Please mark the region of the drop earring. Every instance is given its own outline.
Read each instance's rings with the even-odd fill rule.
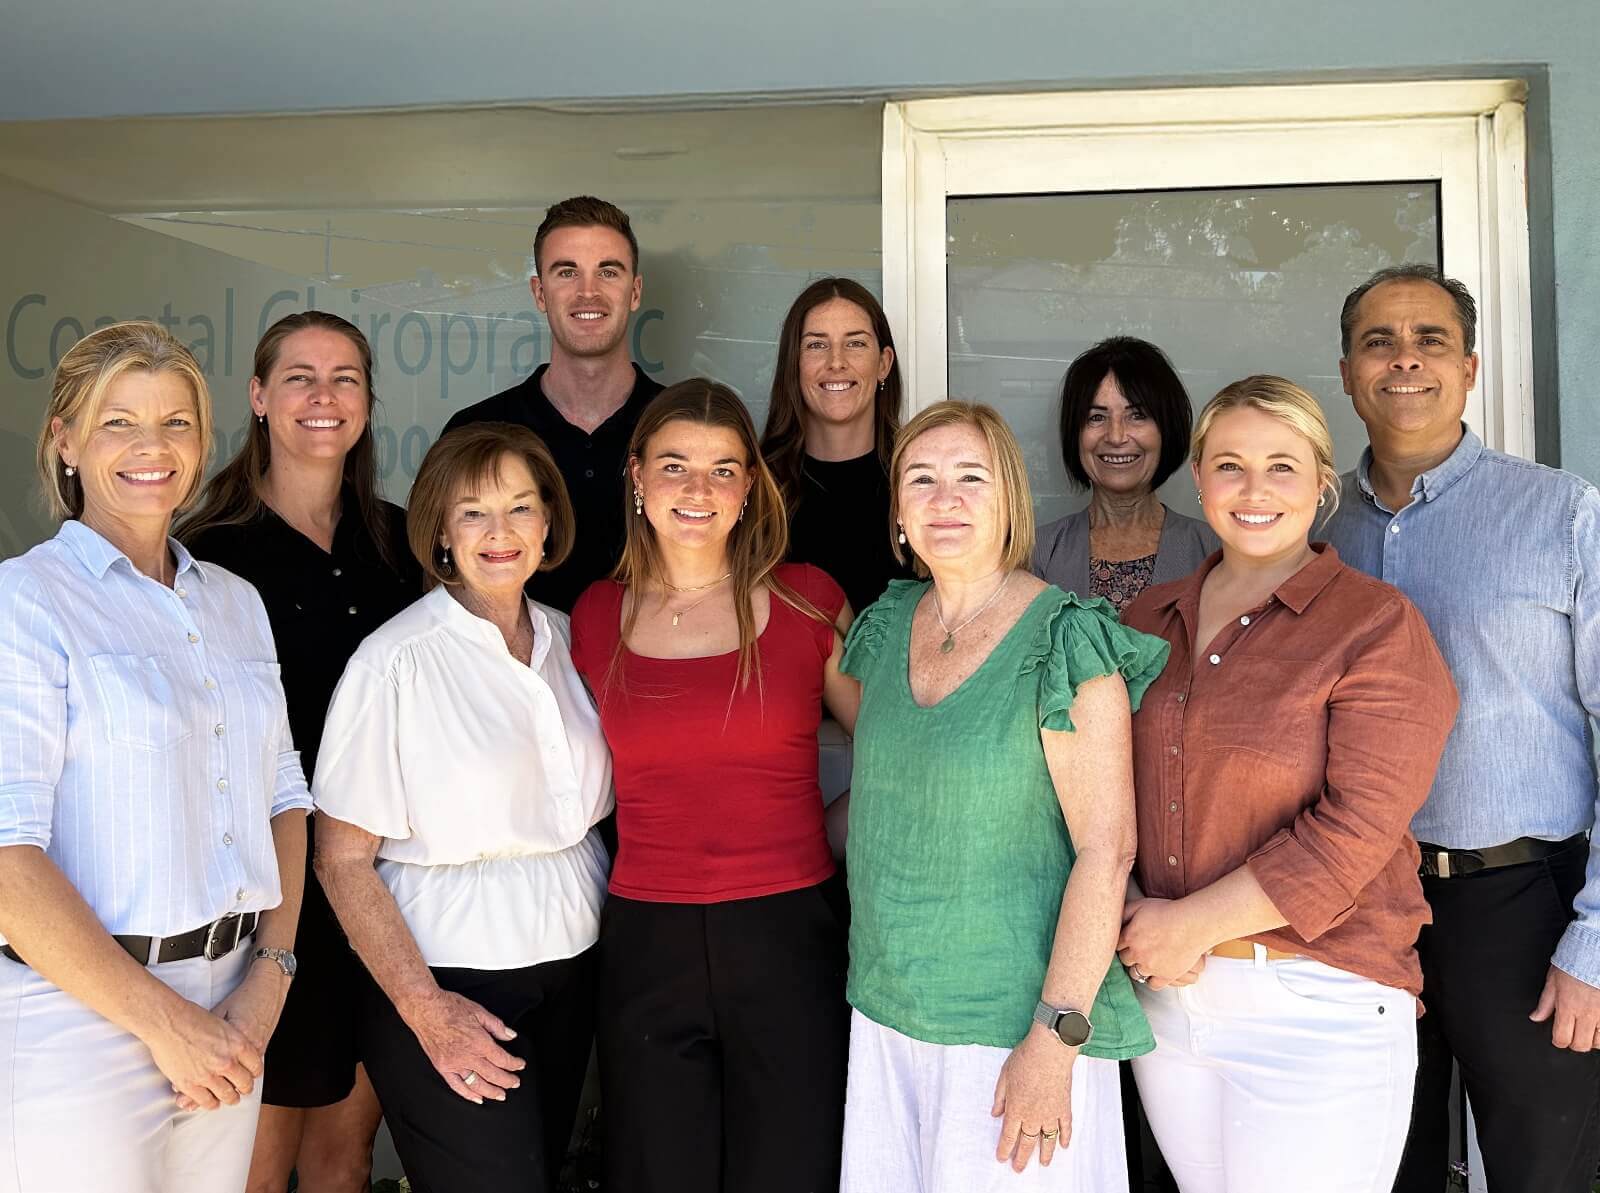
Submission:
[[[259,425],[264,425],[265,421],[265,417],[264,414],[257,414],[257,421]]]
[[[1196,495],[1197,504],[1204,506],[1203,505],[1203,495],[1198,493]]]
[[[905,545],[908,541],[902,524],[899,524],[898,531],[897,540],[900,545]]]
[[[644,506],[644,503],[641,491],[636,487],[634,491],[634,508],[636,516],[642,515]]]
[[[448,574],[453,570],[449,547],[444,545],[441,549],[441,572]]]
[[[742,521],[748,506],[748,499],[747,497],[741,505],[740,512],[736,521]]]
[[[75,467],[69,464],[64,464],[64,473],[68,478],[75,476],[77,470]]]

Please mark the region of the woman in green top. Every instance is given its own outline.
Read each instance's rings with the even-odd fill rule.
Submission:
[[[853,1010],[842,1193],[970,1193],[977,1190],[1127,1190],[1116,1061],[1150,1050],[1153,1040],[1114,950],[1135,842],[1129,712],[1166,661],[1167,643],[1123,628],[1107,602],[1068,595],[1027,574],[1035,528],[1022,454],[1004,421],[988,406],[944,402],[912,418],[897,439],[890,471],[898,553],[909,547],[926,582],[898,581],[857,620],[842,665],[863,684],[848,832],[849,884],[853,907],[848,995]]]

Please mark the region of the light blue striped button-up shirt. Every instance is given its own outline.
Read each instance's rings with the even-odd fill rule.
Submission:
[[[0,565],[0,846],[33,845],[44,849],[112,933],[166,936],[193,929],[227,912],[269,909],[281,901],[270,817],[312,804],[292,742],[273,640],[262,602],[252,586],[216,565],[196,562],[175,539],[169,543],[179,566],[171,590],[138,572],[117,548],[79,521],[67,521],[54,538]]]
[[[1370,448],[1343,481],[1340,507],[1326,534],[1346,562],[1401,589],[1420,608],[1453,674],[1461,699],[1460,713],[1444,751],[1428,801],[1412,821],[1416,838],[1451,849],[1484,848],[1527,836],[1557,841],[1594,827],[1597,813],[1597,781],[1592,720],[1600,711],[1600,491],[1576,475],[1489,450],[1467,429],[1459,446],[1444,462],[1414,481],[1411,503],[1397,514],[1384,507],[1369,485]],[[1568,927],[1553,960],[1559,969],[1600,987],[1600,850],[1592,840],[1586,885],[1574,904],[1578,919]]]

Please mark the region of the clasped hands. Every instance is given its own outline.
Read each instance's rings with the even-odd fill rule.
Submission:
[[[1117,947],[1118,957],[1134,979],[1144,983],[1153,990],[1194,984],[1204,967],[1206,954],[1212,942],[1205,941],[1203,929],[1192,922],[1181,900],[1142,897],[1129,900],[1122,910],[1122,927]]]

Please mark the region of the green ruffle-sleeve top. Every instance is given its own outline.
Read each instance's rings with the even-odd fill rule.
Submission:
[[[926,709],[916,705],[908,677],[912,615],[928,584],[898,580],[856,620],[847,639],[842,668],[864,684],[856,730],[847,860],[852,911],[848,999],[871,1020],[924,1042],[1014,1047],[1028,1031],[1051,953],[1064,889],[1076,855],[1044,757],[1039,729],[1072,731],[1070,711],[1078,685],[1116,671],[1123,675],[1134,708],[1167,659],[1167,642],[1123,627],[1105,599],[1084,600],[1050,586],[1039,594],[979,668],[945,699]],[[1096,1030],[1085,1055],[1122,1060],[1151,1050],[1155,1044],[1123,967],[1114,958],[1089,1014]]]

